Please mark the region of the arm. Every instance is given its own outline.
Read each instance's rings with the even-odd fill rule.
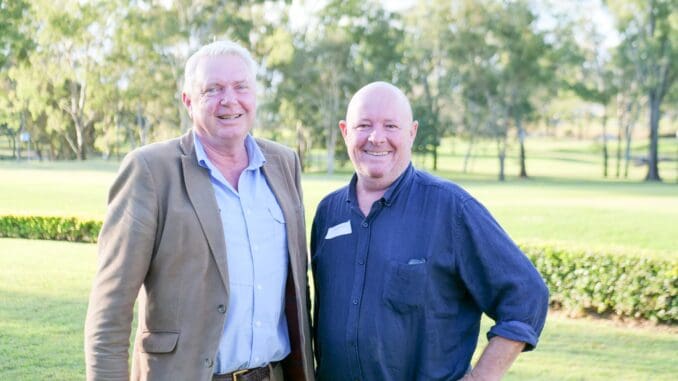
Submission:
[[[480,309],[496,322],[487,334],[490,343],[477,365],[480,370],[473,373],[478,379],[489,380],[499,379],[512,363],[519,352],[532,350],[536,346],[545,322],[548,306],[548,291],[540,275],[529,260],[513,242],[485,208],[474,199],[467,199],[460,212],[460,225],[457,230],[459,243],[457,268],[469,292]],[[486,376],[491,378],[479,378]]]
[[[91,291],[85,325],[85,342],[84,346],[87,380],[128,380],[129,376],[128,354],[134,302],[146,275],[152,253],[157,222],[157,203],[151,173],[148,166],[140,155],[132,154],[122,163],[120,172],[110,190],[108,211],[98,241],[98,266]]]
[[[500,380],[513,363],[519,354],[523,351],[525,344],[523,343],[503,338],[499,336],[495,336],[489,342],[472,371],[464,376],[460,381],[489,381]]]

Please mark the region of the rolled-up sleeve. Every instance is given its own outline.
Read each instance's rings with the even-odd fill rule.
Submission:
[[[526,343],[525,350],[531,350],[536,346],[545,322],[548,306],[548,290],[541,276],[527,257],[510,238],[484,206],[470,196],[457,209],[455,236],[455,254],[457,270],[472,297],[481,310],[496,322],[487,334],[488,339],[497,336]]]

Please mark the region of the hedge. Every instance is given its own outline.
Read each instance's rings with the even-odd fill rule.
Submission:
[[[21,238],[32,239],[55,240],[93,243],[97,241],[98,234],[102,225],[101,221],[87,220],[82,220],[72,217],[52,217],[30,216],[20,216],[6,215],[0,217],[0,238]]]
[[[604,315],[616,315],[623,318],[644,319],[671,325],[678,323],[678,261],[628,256],[581,252],[573,252],[545,246],[523,246],[522,248],[541,274],[550,290],[550,303],[553,308],[561,308],[573,313],[594,313]],[[102,222],[89,220],[83,221],[76,218],[56,217],[13,216],[0,216],[0,237],[57,240],[80,242],[96,242]]]
[[[678,261],[663,260],[629,256],[580,252],[569,252],[550,247],[523,246],[522,248],[542,275],[549,289],[551,307],[562,308],[570,312],[581,313],[592,313],[604,315],[615,315],[626,318],[645,319],[660,323],[673,324],[678,323]]]

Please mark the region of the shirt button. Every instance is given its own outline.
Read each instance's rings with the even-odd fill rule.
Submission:
[[[358,304],[358,300],[357,298],[352,300],[352,304],[356,305]]]
[[[258,328],[259,327],[261,326],[261,322],[260,321],[256,321],[255,324]]]
[[[359,259],[358,264],[360,265],[364,265],[364,260],[363,259]]]
[[[226,306],[224,304],[220,304],[217,309],[219,313],[220,313],[224,314],[226,311]]]
[[[369,226],[367,222],[365,221],[363,221],[361,225],[362,227],[367,228]]]
[[[213,360],[208,358],[205,358],[204,361],[204,367],[207,368],[211,368],[213,365]]]
[[[262,286],[263,285],[259,284],[256,286],[257,290],[262,290]]]

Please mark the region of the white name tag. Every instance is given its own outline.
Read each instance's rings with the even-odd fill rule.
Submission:
[[[350,234],[352,233],[350,221],[349,219],[348,221],[344,222],[329,228],[326,235],[325,239],[331,239],[340,236]]]

